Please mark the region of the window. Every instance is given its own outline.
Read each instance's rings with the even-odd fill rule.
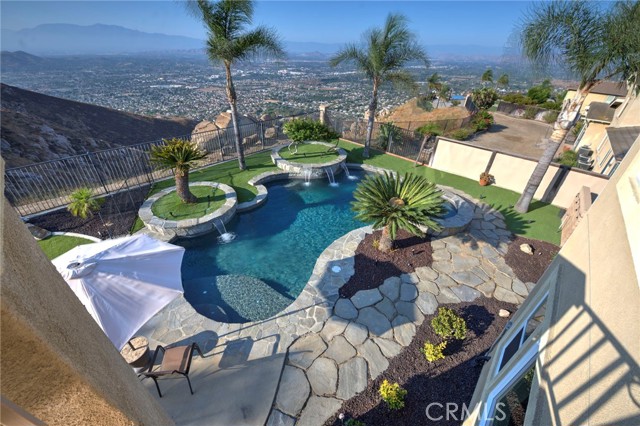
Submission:
[[[603,165],[605,161],[609,159],[609,155],[612,153],[612,149],[610,147],[609,149],[605,155],[602,158],[599,163],[599,166],[601,166]]]
[[[515,383],[511,386],[499,397],[493,416],[493,421],[492,426],[523,426],[525,423],[525,418],[527,411],[531,389],[535,373],[535,366],[531,366],[519,377]]]

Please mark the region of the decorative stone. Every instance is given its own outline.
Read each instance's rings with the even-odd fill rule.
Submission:
[[[301,426],[323,425],[334,413],[340,409],[342,402],[334,398],[312,396],[303,411],[297,424]]]
[[[429,281],[421,281],[421,282],[417,284],[418,291],[421,293],[427,292],[431,293],[435,295],[439,294],[439,289],[436,283]]]
[[[525,285],[529,293],[531,293],[535,287],[536,283],[530,282],[526,282]]]
[[[482,293],[485,297],[492,297],[494,291],[496,287],[495,283],[491,281],[488,281],[476,287],[476,289]]]
[[[283,413],[276,409],[273,409],[270,414],[269,418],[265,426],[295,426],[295,418],[294,418]]]
[[[336,365],[332,360],[322,357],[316,359],[312,365],[307,371],[307,376],[314,394],[319,395],[331,395],[335,394],[337,386],[338,370]]]
[[[382,296],[381,292],[377,289],[371,289],[369,290],[361,290],[356,293],[351,299],[351,301],[356,308],[359,309],[369,306],[373,305],[382,300]]]
[[[322,337],[328,342],[332,340],[336,336],[343,333],[345,329],[349,322],[340,318],[332,317],[327,320],[321,332]]]
[[[280,382],[276,399],[276,408],[284,413],[288,414],[295,417],[302,409],[310,393],[310,386],[303,371],[297,368],[285,365]]]
[[[378,345],[383,355],[387,358],[392,358],[399,354],[403,347],[394,341],[388,339],[378,338],[373,338],[374,342]]]
[[[416,305],[424,315],[429,315],[434,314],[438,306],[438,303],[435,295],[429,292],[424,292],[419,295],[415,303]]]
[[[440,274],[440,275],[435,281],[439,288],[441,289],[444,287],[450,287],[457,286],[458,284],[446,274]]]
[[[408,346],[415,335],[416,331],[415,325],[407,318],[402,316],[398,316],[392,323],[394,330],[394,335],[396,340],[400,345],[404,346]]]
[[[382,313],[390,320],[392,320],[396,315],[396,310],[394,304],[388,298],[384,297],[382,301],[375,305],[375,308],[379,310]]]
[[[361,324],[365,325],[372,334],[378,336],[382,336],[387,333],[391,330],[391,325],[389,320],[381,313],[373,307],[367,307],[360,310],[357,320]]]
[[[320,335],[312,333],[302,337],[293,343],[289,349],[288,354],[288,363],[292,365],[306,370],[310,367],[314,360],[326,350],[327,346]]]
[[[436,271],[442,274],[449,274],[453,272],[453,266],[451,262],[447,261],[434,261],[432,264],[432,268]]]
[[[500,309],[498,313],[499,317],[507,318],[511,315],[510,311],[509,311],[505,309]]]
[[[438,302],[443,304],[450,303],[459,303],[460,299],[452,292],[450,288],[446,287],[442,287],[440,288],[440,292],[436,297],[436,298]]]
[[[346,329],[345,328],[344,337],[353,345],[359,345],[363,343],[367,339],[368,335],[368,329],[364,325],[354,322],[350,322]]]
[[[422,281],[433,281],[438,277],[438,273],[431,268],[429,267],[419,267],[415,269],[415,272],[418,278]]]
[[[512,286],[512,290],[517,294],[524,297],[528,296],[529,292],[529,291],[526,285],[521,281],[516,279],[515,281],[514,279]]]
[[[379,288],[380,292],[386,297],[395,302],[398,298],[400,293],[400,289],[401,281],[399,277],[391,277],[386,279],[383,283]]]
[[[451,290],[462,302],[470,302],[476,299],[482,295],[482,293],[474,289],[467,286],[461,286],[457,287],[452,287]]]
[[[432,254],[432,259],[435,261],[446,261],[450,259],[451,259],[451,253],[445,249],[442,249],[438,250],[434,250]]]
[[[525,253],[529,255],[533,255],[533,247],[529,244],[524,243],[526,244],[520,244],[520,250]]]
[[[474,257],[454,254],[452,257],[453,261],[453,267],[455,271],[465,271],[470,269],[475,266],[479,265],[480,263],[478,259]]]
[[[398,314],[409,319],[411,321],[419,325],[424,321],[424,317],[418,306],[414,303],[410,302],[403,302],[401,301],[396,303],[396,307]]]
[[[511,288],[512,283],[512,279],[504,274],[497,271],[494,277],[494,280],[497,286],[506,289],[510,290]]]
[[[402,274],[400,277],[402,282],[405,283],[412,284],[416,284],[419,280],[419,279],[415,273],[412,273],[408,274]]]
[[[347,319],[355,319],[359,313],[355,307],[352,302],[348,299],[340,298],[336,303],[334,309],[335,314],[342,318]]]
[[[339,383],[336,396],[341,399],[346,400],[354,396],[365,389],[367,384],[367,364],[364,358],[359,357],[355,357],[340,366],[339,371]],[[302,417],[300,424],[306,424],[302,423]]]
[[[514,304],[519,304],[520,300],[517,295],[513,292],[505,289],[501,287],[496,287],[493,297],[498,300]]]
[[[356,355],[356,350],[344,337],[340,335],[335,337],[329,344],[328,348],[322,356],[333,359],[338,365],[353,357]]]
[[[418,293],[416,286],[412,284],[402,284],[400,290],[400,300],[409,302],[414,300],[417,297]]]
[[[369,373],[371,379],[374,380],[383,372],[388,368],[389,364],[387,359],[385,358],[380,349],[372,340],[368,339],[358,349],[359,354],[367,360]]]
[[[451,278],[460,284],[474,287],[483,283],[484,281],[474,274],[468,271],[463,271],[459,272],[451,273]]]

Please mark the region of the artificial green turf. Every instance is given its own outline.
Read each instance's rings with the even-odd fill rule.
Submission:
[[[394,170],[403,173],[409,171],[426,177],[436,183],[456,188],[490,205],[498,210],[504,215],[507,226],[515,234],[556,244],[560,243],[559,225],[561,221],[562,209],[552,205],[535,200],[531,204],[530,211],[525,214],[520,214],[511,208],[517,201],[520,194],[512,191],[494,186],[480,186],[477,181],[424,166],[415,167],[414,162],[385,154],[376,150],[370,150],[370,158],[362,159],[363,146],[345,141],[340,141],[340,147],[348,152],[347,163],[363,163],[375,166]]]
[[[197,202],[193,203],[184,203],[178,196],[175,190],[154,202],[151,208],[153,214],[160,218],[168,220],[181,220],[202,217],[214,211],[222,206],[225,201],[225,194],[222,190],[207,186],[193,186],[189,188],[193,195],[197,197]]]
[[[75,247],[79,245],[94,243],[94,241],[79,237],[62,235],[52,235],[45,239],[37,242],[50,260],[55,258],[65,253]]]
[[[315,163],[325,163],[336,160],[338,156],[337,152],[328,146],[319,144],[302,143],[298,145],[297,153],[293,154],[287,147],[280,149],[279,153],[282,158],[288,161],[304,164]]]

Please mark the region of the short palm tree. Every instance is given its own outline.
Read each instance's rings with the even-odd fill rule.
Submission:
[[[442,83],[438,91],[438,100],[436,108],[440,105],[439,104],[440,100],[444,100],[442,101],[447,102],[450,100],[451,96],[451,88],[448,84],[444,83]]]
[[[215,64],[222,63],[226,73],[226,94],[231,110],[235,141],[235,145],[238,156],[239,168],[244,171],[246,167],[240,136],[240,131],[238,126],[237,97],[231,71],[232,65],[239,61],[245,60],[257,55],[281,57],[285,54],[275,30],[261,26],[248,30],[244,29],[251,25],[254,11],[253,0],[222,0],[215,2],[204,0],[196,0],[187,3],[191,11],[202,20],[207,30],[206,52],[211,62]]]
[[[441,80],[441,76],[437,73],[433,73],[427,80],[427,82],[428,88],[431,94],[436,93],[438,92],[442,84]]]
[[[491,69],[487,69],[482,75],[481,77],[481,81],[483,84],[484,85],[486,83],[492,83],[493,81],[493,72]]]
[[[504,89],[507,89],[509,85],[509,78],[508,74],[502,74],[499,78],[496,83],[496,86],[501,87]]]
[[[72,215],[84,219],[93,216],[94,212],[98,212],[102,203],[97,199],[92,197],[94,196],[93,191],[89,188],[80,188],[72,193],[70,196],[71,202],[68,206],[67,209]]]
[[[368,110],[368,124],[363,157],[368,158],[378,101],[378,92],[382,83],[387,81],[395,84],[416,85],[413,76],[401,68],[410,61],[422,61],[427,67],[428,61],[426,53],[418,43],[414,34],[407,27],[407,19],[401,14],[389,14],[383,27],[371,29],[363,35],[363,47],[352,44],[346,46],[330,59],[330,66],[336,66],[344,62],[351,62],[373,82],[373,88]]]
[[[422,176],[407,173],[403,177],[385,172],[386,173],[366,177],[358,186],[354,193],[355,200],[352,204],[352,209],[356,214],[356,218],[365,222],[372,222],[374,229],[382,229],[382,234],[378,248],[384,252],[389,252],[392,248],[399,228],[421,237],[424,233],[419,229],[420,225],[439,231],[442,227],[433,219],[443,213],[442,200],[442,192],[431,182]]]
[[[442,129],[435,123],[431,122],[424,125],[416,129],[417,132],[423,135],[423,139],[422,143],[423,145],[431,139],[432,137],[442,135]]]
[[[521,32],[521,47],[526,57],[535,64],[562,63],[580,78],[579,86],[574,97],[563,104],[562,109],[554,125],[554,131],[520,198],[515,206],[515,210],[521,213],[527,213],[532,199],[559,147],[569,130],[577,122],[582,104],[592,88],[601,80],[610,79],[617,79],[621,84],[628,83],[631,90],[639,90],[640,63],[640,1],[618,1],[610,9],[602,9],[597,2],[577,1],[555,1],[548,3],[539,3],[526,19]]]
[[[189,191],[189,171],[195,165],[197,161],[205,158],[206,154],[198,149],[195,143],[190,142],[183,139],[175,138],[168,140],[163,140],[164,144],[151,147],[150,160],[158,169],[173,169],[175,178],[177,195],[185,203],[195,203],[198,199]]]

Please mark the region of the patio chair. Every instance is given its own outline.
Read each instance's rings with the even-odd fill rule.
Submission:
[[[162,396],[158,382],[158,378],[175,374],[183,375],[187,380],[192,396],[194,392],[189,377],[189,372],[194,350],[198,352],[200,356],[204,358],[202,351],[195,342],[188,346],[180,346],[166,349],[162,346],[158,345],[148,370],[141,373],[144,377],[149,377],[153,379],[160,397]],[[161,363],[157,369],[153,370],[156,363],[156,359],[161,351],[163,355]]]

